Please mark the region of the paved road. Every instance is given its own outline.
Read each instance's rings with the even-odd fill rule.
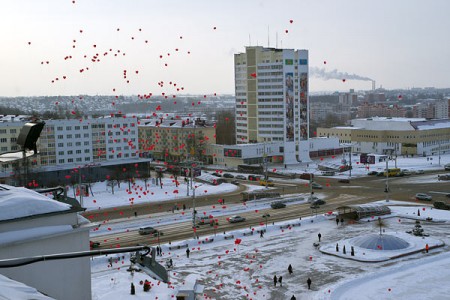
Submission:
[[[100,242],[103,248],[135,245],[140,243],[151,244],[163,243],[191,238],[196,234],[200,236],[213,234],[217,232],[226,232],[235,229],[261,225],[266,221],[262,216],[267,213],[271,214],[268,222],[275,222],[285,220],[290,220],[311,215],[316,212],[311,210],[309,204],[295,204],[287,206],[290,209],[283,209],[275,210],[271,209],[241,214],[247,218],[246,222],[233,224],[228,223],[225,216],[217,218],[219,226],[203,225],[196,229],[196,233],[193,232],[191,221],[179,222],[168,225],[156,226],[164,235],[157,237],[139,235],[136,230],[92,238],[92,240]],[[347,184],[338,182],[336,178],[318,177],[315,181],[323,185],[325,189],[313,191],[323,196],[327,203],[320,208],[316,213],[322,213],[333,210],[342,205],[367,203],[375,200],[386,199],[385,187],[386,179],[381,177],[367,176],[353,179]],[[446,200],[445,194],[450,192],[449,184],[437,181],[437,175],[443,172],[433,172],[411,177],[415,184],[409,183],[407,177],[389,179],[389,185],[390,189],[389,198],[402,201],[416,201],[413,196],[419,192],[443,192],[433,194],[434,200]],[[174,205],[191,207],[192,199],[188,198],[154,204],[136,205],[132,208],[120,208],[124,215],[120,215],[117,208],[94,213],[88,212],[86,216],[93,215],[96,221],[119,218],[134,217],[134,211],[137,211],[139,216],[148,215],[158,212],[173,215],[171,210]],[[282,194],[303,193],[309,193],[309,188],[306,181],[297,181],[294,185],[292,182],[276,180],[278,189]],[[227,205],[235,203],[241,203],[242,186],[239,191],[219,196],[225,199]],[[196,199],[197,206],[211,206],[211,201],[216,204],[218,195],[206,197],[202,196]],[[174,212],[179,215],[182,210]],[[430,178],[436,180],[430,183]],[[424,182],[420,183],[422,177]]]

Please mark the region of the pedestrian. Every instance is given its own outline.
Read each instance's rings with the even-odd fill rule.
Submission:
[[[351,256],[354,256],[355,252],[354,254],[354,248],[355,247],[351,246]]]
[[[186,253],[188,259],[189,258],[190,250],[188,249],[190,248],[186,249]]]
[[[186,206],[187,205],[183,204],[183,211],[186,210]]]
[[[339,246],[337,242],[336,245],[336,252],[339,252]]]
[[[295,295],[293,295],[290,300],[296,300],[296,299]]]
[[[275,288],[276,287],[278,280],[276,275],[275,274],[273,278],[274,284]]]
[[[344,244],[343,249],[343,254],[346,254],[346,249]]]
[[[137,212],[135,210],[134,215],[136,218],[137,216]]]
[[[135,287],[133,283],[131,283],[131,288],[130,293],[131,295],[135,295]]]
[[[278,281],[279,282],[281,287],[282,287],[282,276],[279,276]]]
[[[343,224],[344,226],[344,219],[342,217],[340,221],[342,226]]]
[[[339,224],[339,216],[338,218],[337,216],[336,221],[337,227]]]
[[[426,253],[428,253],[429,249],[429,245],[427,243],[425,246]]]
[[[419,217],[420,215],[420,209],[418,209],[417,214]]]
[[[260,238],[263,238],[264,236],[264,232],[262,229],[260,232]]]
[[[307,281],[308,289],[310,289],[312,281],[309,277],[308,277]]]
[[[318,237],[319,243],[321,241],[321,237],[322,237],[321,233],[318,233]]]
[[[289,264],[288,269],[288,271],[290,275],[293,274],[293,269],[291,265],[292,264]]]

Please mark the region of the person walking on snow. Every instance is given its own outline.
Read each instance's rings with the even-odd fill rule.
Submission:
[[[292,275],[293,271],[293,269],[291,265],[292,264],[289,264],[288,269],[289,274]]]
[[[188,249],[190,248],[186,249],[186,253],[188,259],[189,258],[190,250]]]
[[[275,288],[276,287],[278,280],[277,281],[277,277],[275,274],[273,278],[274,284]]]
[[[318,237],[319,243],[321,241],[321,237],[322,237],[321,233],[318,233]]]
[[[312,281],[309,277],[308,277],[307,281],[308,289],[310,289]]]
[[[282,287],[282,276],[279,276],[278,281],[280,283],[280,287]]]
[[[295,295],[293,295],[290,300],[296,300],[296,299]]]

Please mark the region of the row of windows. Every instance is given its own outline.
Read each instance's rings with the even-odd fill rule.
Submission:
[[[258,133],[263,134],[271,135],[270,134],[276,135],[280,135],[284,134],[284,131],[264,131],[262,130]]]
[[[258,65],[258,70],[276,69],[282,69],[283,67],[283,66],[279,64],[277,65],[269,65],[261,66],[263,65]]]
[[[74,161],[74,159],[72,158],[68,158],[67,160],[63,159],[59,159],[58,162],[60,164],[65,164],[66,162],[69,163],[73,163]],[[81,157],[77,157],[76,159],[75,157],[75,162],[82,162],[83,160],[83,158]],[[85,157],[84,160],[86,162],[91,161],[90,157]]]
[[[68,155],[73,155],[73,150],[68,150],[66,153]],[[58,155],[65,155],[65,152],[66,151],[60,151],[59,150]],[[85,154],[89,154],[90,153],[90,149],[85,149],[84,152]],[[76,154],[80,154],[83,152],[79,149],[75,151]]]
[[[258,85],[258,89],[260,90],[265,89],[281,89],[284,87],[281,85]]]
[[[17,133],[17,129],[10,129],[10,134],[14,134]],[[5,129],[0,129],[0,134],[6,134],[7,132],[7,130]]]
[[[283,95],[283,92],[281,91],[282,92],[278,91],[275,91],[271,92],[258,92],[258,96],[263,96],[267,95],[268,96],[279,95]]]
[[[259,124],[259,127],[262,128],[283,128],[284,126],[284,124]]]
[[[281,105],[259,105],[259,107],[258,105],[259,109],[265,109],[278,108],[282,108],[285,106]]]

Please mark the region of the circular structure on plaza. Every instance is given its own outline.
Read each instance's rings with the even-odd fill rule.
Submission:
[[[410,244],[402,238],[391,235],[385,234],[379,235],[381,234],[371,234],[362,236],[352,239],[351,243],[355,246],[367,249],[374,250],[397,250],[404,249],[410,246]]]

